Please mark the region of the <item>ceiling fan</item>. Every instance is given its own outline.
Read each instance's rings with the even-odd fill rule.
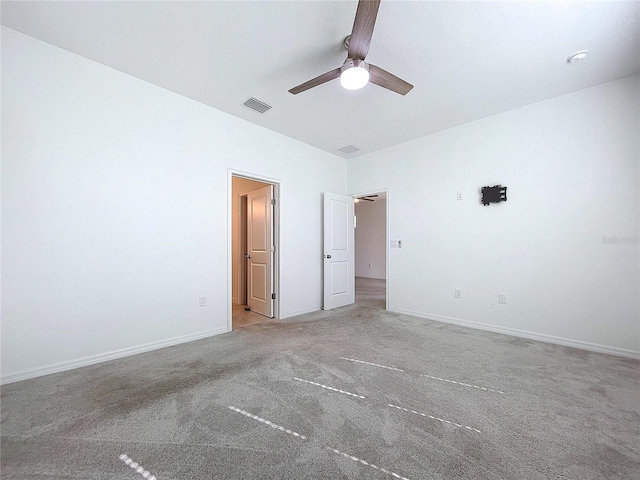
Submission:
[[[363,87],[370,82],[405,96],[414,86],[377,66],[369,64],[364,61],[368,52],[378,11],[380,0],[360,0],[358,5],[351,35],[344,41],[348,51],[347,58],[342,66],[321,75],[289,90],[294,95],[340,77],[341,86],[349,90],[355,90]]]
[[[363,200],[366,201],[373,202],[375,197],[378,197],[377,193],[376,195],[370,195],[358,197],[356,197],[355,202]]]

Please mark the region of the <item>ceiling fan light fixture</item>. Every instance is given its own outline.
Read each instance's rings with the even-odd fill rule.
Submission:
[[[350,90],[362,89],[369,82],[401,95],[406,95],[414,86],[377,66],[368,64],[364,60],[368,54],[379,6],[381,0],[359,0],[351,33],[345,40],[344,46],[347,50],[347,58],[341,67],[328,71],[289,90],[290,93],[296,95],[310,89],[336,79],[340,76],[340,82],[343,88]],[[348,154],[353,152],[342,152]]]
[[[342,87],[348,90],[355,90],[363,88],[369,81],[369,66],[362,60],[347,59],[341,68],[340,81]]]

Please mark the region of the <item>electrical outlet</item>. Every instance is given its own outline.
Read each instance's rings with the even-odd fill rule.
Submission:
[[[199,306],[206,306],[207,304],[207,299],[206,295],[201,295],[199,298]]]
[[[499,293],[498,296],[499,304],[506,304],[507,302],[506,294],[502,293]]]
[[[463,193],[462,191],[458,191],[457,194],[457,200],[463,200]]]
[[[455,289],[454,292],[455,298],[461,298],[461,290],[457,289]]]

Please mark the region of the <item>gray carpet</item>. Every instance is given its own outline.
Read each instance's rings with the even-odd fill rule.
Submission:
[[[355,300],[359,305],[382,309],[386,309],[386,280],[363,277],[355,277]]]
[[[473,479],[589,479],[640,478],[640,375],[637,361],[452,326],[355,305],[328,312],[320,312],[282,321],[272,320],[212,338],[2,387],[2,478],[11,479],[256,479]]]

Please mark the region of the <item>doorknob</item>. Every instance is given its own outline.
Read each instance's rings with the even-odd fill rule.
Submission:
[[[324,258],[329,259],[331,258],[331,255],[324,255]]]
[[[248,254],[245,254],[245,258],[249,259],[252,257]]]

